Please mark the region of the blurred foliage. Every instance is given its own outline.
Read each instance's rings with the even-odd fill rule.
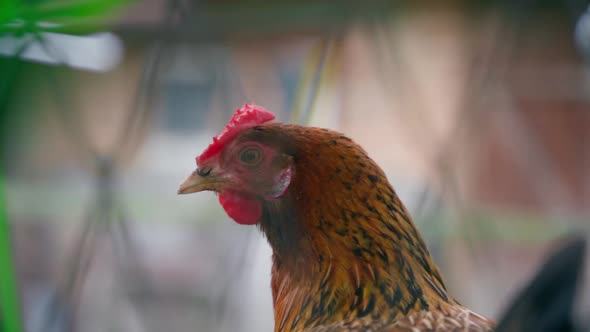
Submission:
[[[12,45],[15,49],[9,50],[12,56],[8,57],[0,57],[0,109],[0,139],[6,140],[6,129],[10,128],[14,120],[13,115],[7,114],[8,106],[17,86],[25,79],[21,73],[28,66],[18,58],[34,43],[44,40],[44,33],[58,31],[64,33],[76,34],[81,33],[92,33],[106,29],[115,15],[133,0],[43,1],[0,0],[0,38],[9,38],[10,43],[3,43],[3,48]]]
[[[52,31],[59,27],[60,32],[67,33],[76,33],[81,32],[72,29],[82,21],[87,27],[85,32],[90,33],[96,31],[104,27],[108,20],[119,10],[125,5],[129,4],[131,0],[105,0],[83,1],[29,1],[5,0],[0,3],[0,36],[9,34],[15,36],[22,36],[28,33],[38,33]]]
[[[23,331],[22,322],[20,315],[20,308],[18,290],[15,279],[15,275],[12,251],[12,243],[10,235],[10,225],[7,218],[6,200],[4,194],[4,179],[0,172],[0,307],[1,311],[0,322],[0,327],[2,327],[2,331],[11,332],[19,332]]]
[[[44,33],[58,28],[63,32],[81,32],[71,27],[77,27],[81,21],[87,29],[83,32],[90,33],[101,30],[110,18],[125,5],[129,3],[129,0],[60,1],[32,1],[2,0],[0,4],[0,38],[4,37],[8,42],[2,45],[14,45],[12,56],[0,58],[0,111],[0,137],[4,146],[4,142],[11,142],[8,131],[14,123],[15,115],[8,113],[11,96],[15,94],[15,90],[26,77],[21,74],[25,65],[19,58],[33,42],[41,42]],[[17,285],[15,279],[10,224],[8,220],[4,195],[3,177],[0,171],[0,311],[1,315],[0,330],[8,332],[18,332],[23,331]],[[0,155],[5,157],[3,148]]]

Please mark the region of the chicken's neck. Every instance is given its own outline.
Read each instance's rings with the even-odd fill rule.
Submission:
[[[369,158],[362,163],[365,167],[359,170],[352,169],[342,170],[335,166],[324,175],[319,168],[305,175],[298,174],[298,180],[289,194],[280,201],[266,203],[263,220],[260,225],[273,249],[272,287],[275,315],[275,331],[300,331],[339,321],[370,320],[388,321],[407,313],[456,303],[446,291],[441,275],[405,208],[398,198],[382,172]],[[350,182],[342,181],[343,177],[331,176],[339,173],[343,176],[355,176]]]

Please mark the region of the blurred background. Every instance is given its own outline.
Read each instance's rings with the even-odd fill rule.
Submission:
[[[529,280],[546,256],[566,233],[587,233],[590,225],[590,11],[587,0],[551,1],[358,1],[114,0],[0,0],[0,147],[2,171],[0,181],[0,331],[67,331],[272,331],[273,319],[270,286],[270,248],[256,228],[237,225],[225,215],[213,194],[176,196],[179,183],[195,167],[194,160],[240,105],[253,101],[276,113],[279,120],[336,129],[354,138],[379,163],[414,216],[446,278],[452,293],[464,304],[485,315],[497,318],[516,291]],[[578,317],[590,317],[590,295],[580,292]]]

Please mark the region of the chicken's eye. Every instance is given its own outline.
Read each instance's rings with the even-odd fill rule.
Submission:
[[[243,149],[240,154],[240,161],[245,164],[251,166],[253,166],[259,164],[262,160],[262,151],[257,147],[248,147],[244,149]]]

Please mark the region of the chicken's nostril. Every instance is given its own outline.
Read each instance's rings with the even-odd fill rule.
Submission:
[[[211,167],[208,167],[203,169],[197,168],[196,173],[200,176],[204,177],[210,174],[212,169]]]

